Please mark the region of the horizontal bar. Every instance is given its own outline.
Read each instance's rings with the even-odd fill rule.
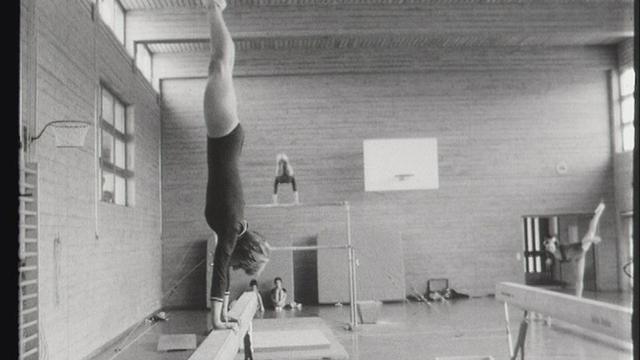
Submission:
[[[38,337],[38,333],[35,333],[30,336],[25,338],[22,338],[22,341],[23,343],[28,342],[37,338]]]
[[[24,329],[37,324],[37,322],[39,321],[36,320],[32,321],[28,323],[20,324],[19,328],[22,329]]]
[[[38,351],[38,347],[34,347],[34,348],[28,351],[21,355],[21,359],[25,358],[37,352]]]
[[[35,189],[35,185],[24,182],[22,182],[18,185],[28,189]]]
[[[271,252],[272,251],[306,251],[310,250],[333,249],[347,249],[353,246],[348,245],[326,245],[324,246],[290,246],[274,247],[270,247]]]
[[[36,306],[25,310],[22,310],[20,314],[22,315],[26,315],[37,311],[38,309],[38,307]]]
[[[21,294],[20,300],[26,300],[34,298],[35,298],[39,295],[36,293],[30,293],[32,294],[22,295]]]
[[[20,167],[20,170],[24,172],[29,174],[33,174],[36,175],[37,173],[38,172],[34,169],[31,169],[27,167]]]
[[[37,279],[33,279],[35,280],[30,280],[21,282],[20,281],[19,286],[26,286],[30,285],[37,284]]]
[[[310,207],[333,206],[345,206],[349,203],[346,200],[341,202],[337,202],[317,203],[279,203],[273,204],[275,203],[257,204],[249,204],[245,205],[245,208],[267,208],[290,207]]]

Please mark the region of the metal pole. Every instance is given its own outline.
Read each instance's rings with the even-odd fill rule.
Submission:
[[[509,352],[509,358],[513,357],[513,346],[511,333],[510,328],[510,322],[509,318],[508,305],[506,301],[504,304],[505,319],[506,325],[506,330],[508,342]]]
[[[321,246],[284,246],[270,247],[270,251],[307,251],[311,250],[334,249],[347,249],[350,247],[346,245],[325,245]]]
[[[355,330],[357,323],[357,312],[356,308],[357,304],[356,279],[355,259],[354,250],[352,245],[351,230],[351,226],[350,205],[346,200],[344,203],[347,217],[347,236],[348,254],[349,276],[349,282],[350,310],[351,330]]]
[[[310,207],[333,206],[344,206],[347,202],[327,202],[323,203],[274,203],[252,204],[245,204],[245,208],[281,208]]]

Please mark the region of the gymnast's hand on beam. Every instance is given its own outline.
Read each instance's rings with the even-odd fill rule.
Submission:
[[[226,315],[226,319],[224,315],[222,317],[222,321],[226,323],[239,323],[238,319],[235,318],[228,315]]]
[[[213,321],[213,330],[231,330],[235,332],[239,331],[239,323],[235,322],[229,322],[217,321],[219,322]]]

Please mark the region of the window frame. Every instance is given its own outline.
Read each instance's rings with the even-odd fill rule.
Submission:
[[[138,42],[134,42],[134,55],[136,66],[140,71],[141,74],[151,83],[153,80],[153,54],[149,49],[147,43]],[[146,64],[143,63],[143,57],[149,62]],[[140,55],[144,53],[144,57]]]
[[[620,108],[618,126],[619,126],[620,146],[621,152],[632,152],[635,148],[635,139],[632,139],[630,147],[625,141],[625,130],[632,127],[635,134],[635,80],[636,76],[634,67],[626,67],[620,70],[618,77],[618,86],[619,96],[618,105]],[[623,102],[631,98],[633,101],[634,117],[629,121],[625,122]],[[633,73],[633,79],[634,83],[630,93],[627,94],[623,93],[623,76],[630,71]]]
[[[108,9],[111,13],[109,19],[106,19],[106,16],[102,14],[100,2],[105,0],[95,0],[99,16],[98,16],[101,20],[110,30],[118,41],[124,46],[126,39],[126,11],[119,0],[109,0],[114,5]],[[116,28],[117,22],[116,9],[119,9],[122,15],[122,21],[121,28]]]
[[[99,87],[99,98],[100,100],[98,118],[98,142],[99,184],[99,197],[101,202],[127,207],[133,206],[133,202],[131,198],[131,186],[135,173],[129,161],[129,152],[134,141],[134,136],[130,121],[129,111],[130,105],[121,100],[121,98],[105,84],[101,83]],[[102,179],[105,171],[114,175],[113,189],[111,201],[105,200]],[[108,134],[112,137],[111,150],[112,148],[113,161],[106,160],[103,155],[103,147],[104,133]],[[112,99],[111,108],[114,124],[109,123],[103,116],[105,91]],[[120,203],[116,201],[116,193],[115,176],[125,179],[124,190],[124,203]],[[115,126],[115,109],[119,104],[123,110],[123,131],[118,130]],[[123,167],[117,165],[115,156],[116,141],[120,141],[123,145]]]

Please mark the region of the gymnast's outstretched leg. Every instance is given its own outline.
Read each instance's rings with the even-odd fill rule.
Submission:
[[[593,243],[599,243],[602,239],[598,236],[596,236],[597,227],[601,216],[605,208],[605,204],[601,202],[597,207],[594,212],[595,213],[589,224],[588,232],[583,237],[581,241],[582,247],[582,253],[576,262],[575,266],[576,286],[576,297],[582,297],[583,293],[584,283],[585,257],[587,252]]]
[[[602,214],[605,208],[605,203],[601,202],[594,211],[594,215],[589,224],[589,227],[587,232],[583,237],[581,241],[583,251],[586,253],[589,249],[592,243],[599,243],[602,239],[596,235],[597,228]]]

